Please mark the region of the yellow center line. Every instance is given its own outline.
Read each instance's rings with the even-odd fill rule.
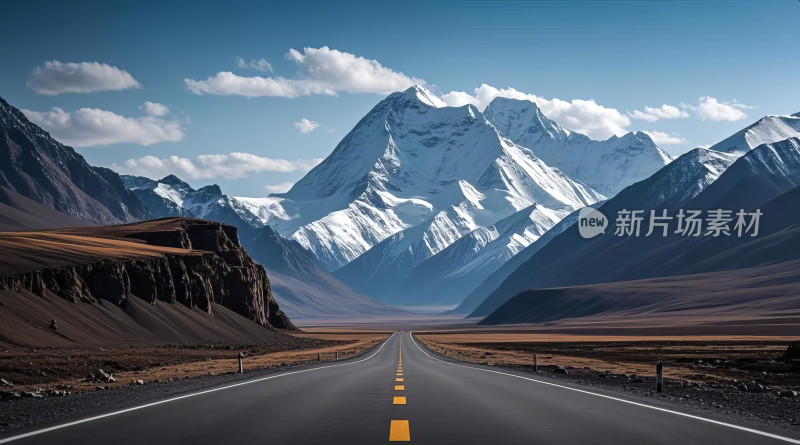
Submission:
[[[390,433],[389,442],[410,442],[410,433],[409,420],[391,420]],[[403,374],[402,355],[402,337],[399,346],[399,357],[395,382],[404,382]],[[393,405],[406,405],[406,397],[402,396],[397,397],[393,397]],[[404,384],[396,385],[394,387],[395,391],[404,391],[405,387]]]
[[[409,420],[391,420],[390,435],[389,441],[395,441],[410,442]]]

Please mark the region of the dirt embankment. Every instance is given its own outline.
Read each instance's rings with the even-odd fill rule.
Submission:
[[[0,388],[3,398],[33,397],[109,389],[124,386],[238,372],[238,353],[244,353],[243,366],[246,371],[250,371],[292,366],[317,361],[344,360],[365,351],[389,337],[383,334],[325,335],[309,335],[298,333],[284,336],[282,340],[264,344],[237,345],[233,344],[166,345],[162,346],[120,348],[52,348],[20,350],[0,352],[0,377],[14,385]],[[114,379],[96,378],[100,369]]]
[[[418,338],[435,351],[470,362],[506,366],[532,366],[535,353],[540,367],[561,366],[567,369],[583,369],[614,374],[635,374],[639,376],[654,376],[657,362],[663,362],[665,377],[689,383],[729,385],[753,381],[776,390],[800,390],[800,361],[792,362],[784,359],[788,345],[797,338],[783,337],[699,337],[601,337],[549,334],[418,334]]]

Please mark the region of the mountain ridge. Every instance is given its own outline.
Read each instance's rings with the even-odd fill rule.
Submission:
[[[96,224],[112,224],[147,219],[148,215],[142,204],[123,184],[118,174],[107,168],[90,166],[75,150],[56,141],[48,133],[29,121],[22,112],[0,97],[0,185],[41,204],[51,207],[60,212]]]
[[[566,230],[515,271],[472,312],[474,316],[487,315],[516,294],[528,289],[580,285],[611,281],[629,280],[659,276],[705,272],[711,265],[701,259],[714,255],[719,258],[713,267],[724,269],[728,265],[736,263],[743,267],[759,266],[754,254],[761,249],[758,243],[737,238],[681,237],[673,233],[666,237],[618,237],[610,230],[605,234],[592,239],[582,239],[574,226]],[[775,199],[800,184],[800,157],[800,140],[791,139],[775,144],[763,144],[740,157],[711,150],[697,149],[686,154],[649,179],[633,185],[601,206],[599,210],[608,216],[611,225],[619,209],[677,209],[687,205],[699,205],[704,209],[719,203],[717,196],[728,194],[743,196],[735,188],[743,181],[747,181],[761,192],[753,190],[742,202],[746,211]],[[671,171],[686,173],[679,163],[705,153],[715,164],[707,169],[692,170],[693,178],[684,179],[685,183],[697,185],[706,177],[707,185],[696,189],[697,193],[691,196],[672,182]],[[785,171],[772,175],[795,180],[777,182],[758,180],[769,168],[765,162],[778,152],[776,146],[784,147],[782,159],[794,174],[786,176]],[[751,255],[745,251],[737,255],[730,253],[737,244],[750,245]],[[787,214],[786,210],[771,208],[771,214]],[[763,240],[768,234],[763,228],[758,240]],[[720,168],[719,162],[731,164],[724,170]],[[788,230],[786,226],[779,226],[774,231]],[[552,256],[555,251],[563,252],[559,257]],[[616,259],[612,262],[605,260],[609,256]],[[765,169],[751,168],[761,164]],[[659,192],[672,191],[664,196]],[[741,208],[737,203],[734,213]],[[791,224],[791,220],[786,220],[784,224]],[[654,185],[661,180],[662,186]]]

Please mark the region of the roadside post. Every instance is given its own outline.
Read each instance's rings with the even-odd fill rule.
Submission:
[[[533,362],[534,372],[537,373],[538,373],[538,359],[537,354],[534,354],[534,358]]]
[[[243,363],[244,353],[242,352],[241,351],[238,355],[238,365],[239,373],[243,373]]]
[[[335,354],[335,359],[338,360],[339,358],[339,351],[337,350]]]
[[[663,391],[663,366],[661,361],[660,360],[657,364],[656,375],[656,389],[657,393],[662,393]]]

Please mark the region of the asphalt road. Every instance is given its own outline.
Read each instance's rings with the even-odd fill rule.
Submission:
[[[0,440],[17,444],[116,444],[378,444],[395,440],[426,444],[715,444],[800,444],[798,438],[782,437],[595,393],[537,378],[532,374],[508,372],[442,360],[416,343],[409,333],[396,333],[377,350],[362,358],[264,377],[200,392]]]

